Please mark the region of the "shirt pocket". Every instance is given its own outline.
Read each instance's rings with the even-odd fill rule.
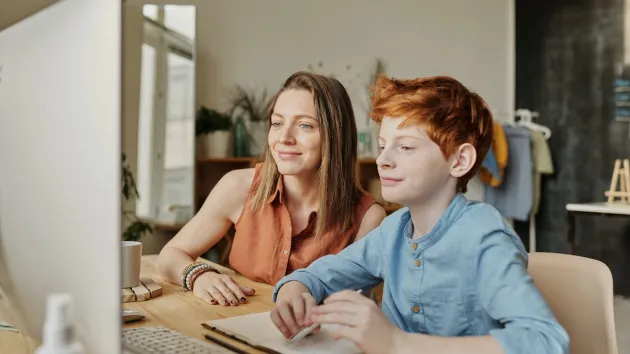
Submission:
[[[436,292],[431,295],[425,305],[425,324],[428,334],[439,336],[465,336],[473,334],[472,326],[469,320],[466,312],[465,303],[460,299],[455,296],[453,291],[443,292]]]

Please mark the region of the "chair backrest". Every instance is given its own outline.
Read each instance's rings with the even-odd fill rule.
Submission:
[[[568,332],[570,339],[570,354],[618,354],[614,317],[613,298],[613,284],[611,272],[605,264],[594,259],[564,254],[536,252],[529,254],[529,263],[528,270],[535,284],[547,301],[556,317]]]

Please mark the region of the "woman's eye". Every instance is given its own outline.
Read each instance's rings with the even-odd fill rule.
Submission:
[[[410,151],[414,150],[414,147],[408,146],[401,146],[401,149],[405,151]]]
[[[276,127],[280,126],[282,124],[279,122],[273,122],[272,121],[271,126]]]
[[[379,145],[379,150],[382,151],[384,150],[385,146],[383,145]]]
[[[304,129],[312,129],[313,127],[314,126],[305,123],[301,123],[299,126]]]

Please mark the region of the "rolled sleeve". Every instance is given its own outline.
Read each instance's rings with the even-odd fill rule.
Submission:
[[[306,268],[297,270],[281,279],[275,286],[272,297],[273,301],[276,302],[278,291],[285,284],[291,281],[297,281],[305,285],[318,303],[322,302],[326,297],[335,292],[348,289],[368,289],[376,285],[381,281],[382,267],[382,262],[380,250],[380,226],[356,242],[347,247],[336,255],[329,255],[319,258]]]
[[[499,342],[506,354],[516,353],[559,354],[569,353],[569,338],[567,332],[557,321],[546,301],[534,284],[527,270],[528,259],[526,251],[516,236],[503,231],[496,231],[484,236],[480,241],[476,254],[476,268],[477,275],[475,285],[482,305],[490,316],[501,323],[502,328],[491,330],[490,334]]]

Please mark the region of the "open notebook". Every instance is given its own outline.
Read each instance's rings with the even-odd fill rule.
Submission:
[[[313,334],[292,345],[287,344],[284,337],[271,321],[270,312],[264,312],[223,319],[209,321],[204,324],[212,326],[225,332],[239,335],[248,341],[249,343],[261,345],[279,352],[283,354],[312,353],[341,354],[357,354],[362,352],[351,342],[343,339],[335,340],[333,336],[336,326],[332,325],[324,325],[317,334]]]

